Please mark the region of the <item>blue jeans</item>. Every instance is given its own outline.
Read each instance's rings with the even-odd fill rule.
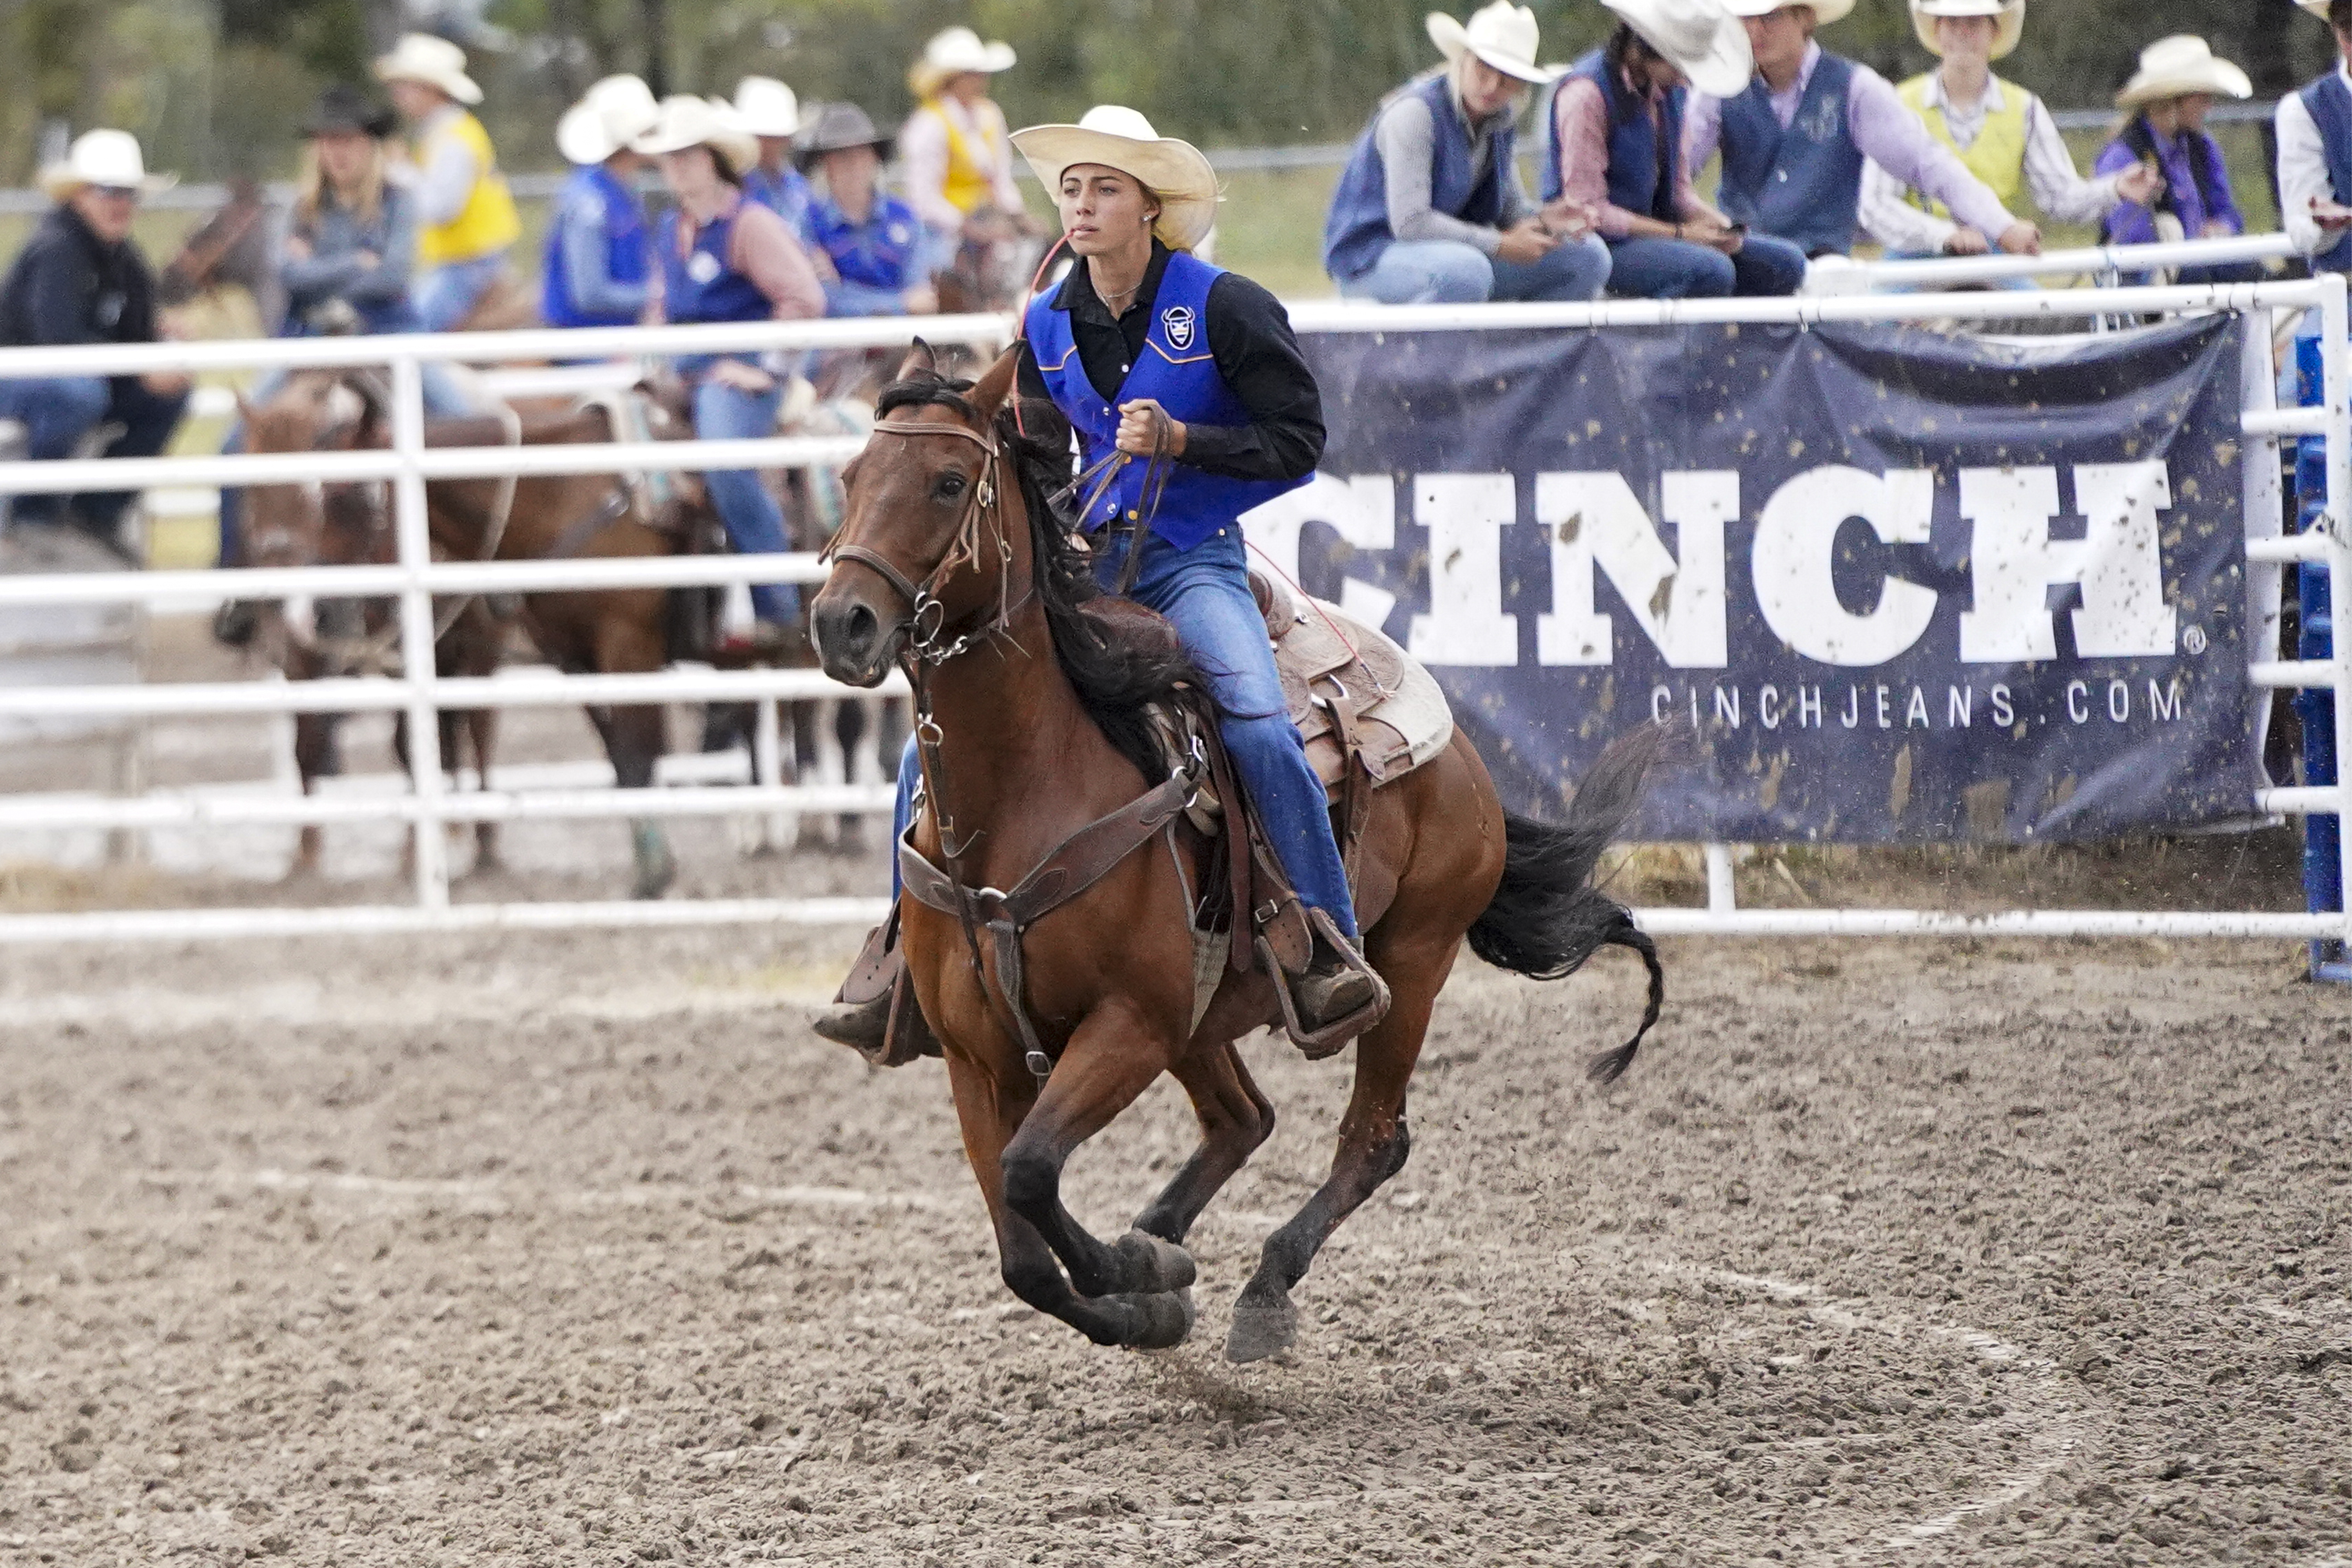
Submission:
[[[709,471],[704,480],[734,550],[742,554],[780,553],[788,549],[780,506],[753,469]],[[705,378],[694,390],[694,421],[698,437],[714,440],[759,438],[773,436],[783,393],[782,382],[764,393],[751,393]],[[790,584],[751,584],[750,591],[756,619],[780,624],[796,619],[801,613],[798,588]]]
[[[505,266],[505,251],[419,271],[412,286],[412,301],[424,331],[433,332],[452,331],[475,306]]]
[[[1169,618],[1224,712],[1220,728],[1226,748],[1286,872],[1306,905],[1323,910],[1351,941],[1359,936],[1346,875],[1332,830],[1324,786],[1307,761],[1297,731],[1289,720],[1262,616],[1247,586],[1245,551],[1238,524],[1231,524],[1191,550],[1181,552],[1155,534],[1150,537],[1132,598]],[[894,835],[905,834],[919,765],[911,738],[900,762]],[[1097,557],[1097,574],[1107,588],[1115,584],[1127,552],[1115,544]]]
[[[1536,262],[1517,263],[1491,258],[1470,244],[1454,241],[1392,242],[1369,271],[1352,279],[1339,280],[1340,292],[1347,298],[1373,300],[1385,304],[1465,303],[1496,301],[1580,302],[1596,298],[1610,278],[1611,259],[1608,247],[1595,235],[1565,241]]]
[[[1609,280],[1611,291],[1622,297],[1662,300],[1793,295],[1805,279],[1806,258],[1797,246],[1770,237],[1749,235],[1737,255],[1727,256],[1707,246],[1660,237],[1633,238],[1612,243],[1613,263]]]
[[[897,316],[907,314],[904,300],[905,289],[886,289],[863,283],[837,279],[825,284],[826,316],[837,318]],[[928,274],[919,280],[928,285]]]
[[[76,377],[0,378],[0,416],[26,426],[29,458],[51,461],[70,457],[79,442],[104,423],[121,423],[126,430],[104,450],[107,458],[146,458],[160,454],[177,427],[188,399],[185,392],[166,396],[149,392],[136,377]],[[69,497],[30,493],[16,498],[10,513],[20,521],[54,521],[66,504],[99,531],[110,532],[131,497],[131,492],[96,492]]]

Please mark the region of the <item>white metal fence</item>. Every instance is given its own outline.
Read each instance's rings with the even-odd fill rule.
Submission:
[[[433,595],[821,580],[811,554],[434,563],[427,544],[424,484],[433,478],[841,464],[863,443],[798,438],[478,448],[425,447],[418,363],[899,344],[913,329],[936,342],[993,344],[1007,340],[1005,319],[972,316],[897,321],[0,350],[0,377],[277,366],[387,366],[394,397],[389,451],[0,464],[0,492],[378,479],[392,482],[398,559],[390,565],[236,572],[239,597],[396,596],[404,655],[401,677],[0,690],[0,713],[150,714],[396,710],[409,715],[413,791],[406,798],[0,800],[0,830],[385,821],[420,825],[412,905],[115,911],[0,916],[0,942],[624,925],[870,921],[885,910],[881,898],[451,904],[442,824],[488,819],[659,816],[872,809],[876,791],[786,787],[449,792],[438,756],[436,710],[477,707],[800,699],[846,694],[817,672],[793,669],[572,676],[529,670],[477,679],[437,677],[432,654]],[[2352,581],[2352,382],[2344,278],[2216,287],[1534,305],[1383,307],[1332,302],[1297,305],[1292,319],[1303,333],[1583,330],[1597,326],[2044,318],[2053,321],[2197,310],[2322,312],[2326,406],[2248,412],[2245,433],[2261,445],[2311,433],[2326,437],[2326,525],[2308,534],[2248,540],[2248,559],[2260,568],[2324,561],[2339,585]],[[2352,919],[2284,912],[2023,910],[1979,917],[1922,910],[1738,910],[1728,847],[1708,847],[1708,907],[1641,911],[1653,931],[1748,935],[1979,933],[2352,938]],[[220,593],[215,573],[127,572],[0,579],[0,614],[11,605],[170,601]],[[2352,638],[2338,637],[2330,661],[2260,660],[2250,670],[2255,688],[2332,687],[2339,734],[2352,734]],[[2164,262],[2144,250],[1976,262],[1981,272],[2092,270],[2092,255],[2130,271]],[[2346,813],[2350,780],[2336,787],[2265,790],[2253,804],[2269,813]],[[1946,282],[1955,263],[1923,263]]]

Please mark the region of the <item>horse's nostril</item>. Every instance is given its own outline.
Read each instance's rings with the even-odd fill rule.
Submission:
[[[870,607],[861,605],[854,607],[849,614],[845,629],[845,647],[861,657],[869,651],[878,630],[878,620]]]

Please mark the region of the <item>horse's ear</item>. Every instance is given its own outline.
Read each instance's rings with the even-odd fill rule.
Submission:
[[[984,425],[992,422],[1013,392],[1018,373],[1021,347],[1017,342],[1006,350],[982,377],[967,395]]]
[[[913,339],[909,350],[898,367],[895,379],[901,382],[912,379],[919,375],[936,376],[938,373],[937,359],[934,352],[925,341],[919,337]]]
[[[390,437],[389,388],[373,374],[356,372],[347,376],[347,384],[360,396],[362,412],[354,430],[353,444],[354,448],[388,445]]]
[[[249,428],[256,416],[257,409],[248,400],[243,388],[235,388],[233,395],[240,423]]]

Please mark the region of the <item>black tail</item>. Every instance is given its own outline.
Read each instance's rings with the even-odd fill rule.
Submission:
[[[1649,724],[1612,742],[1577,787],[1565,824],[1552,825],[1506,813],[1506,864],[1500,886],[1489,905],[1466,934],[1474,952],[1489,963],[1540,980],[1564,978],[1604,945],[1622,945],[1640,954],[1648,973],[1648,1002],[1639,1026],[1626,1045],[1595,1056],[1587,1068],[1593,1080],[1606,1084],[1622,1077],[1661,1013],[1664,979],[1653,941],[1635,925],[1628,910],[1591,885],[1600,856],[1636,805],[1643,775],[1664,749],[1672,731]]]

